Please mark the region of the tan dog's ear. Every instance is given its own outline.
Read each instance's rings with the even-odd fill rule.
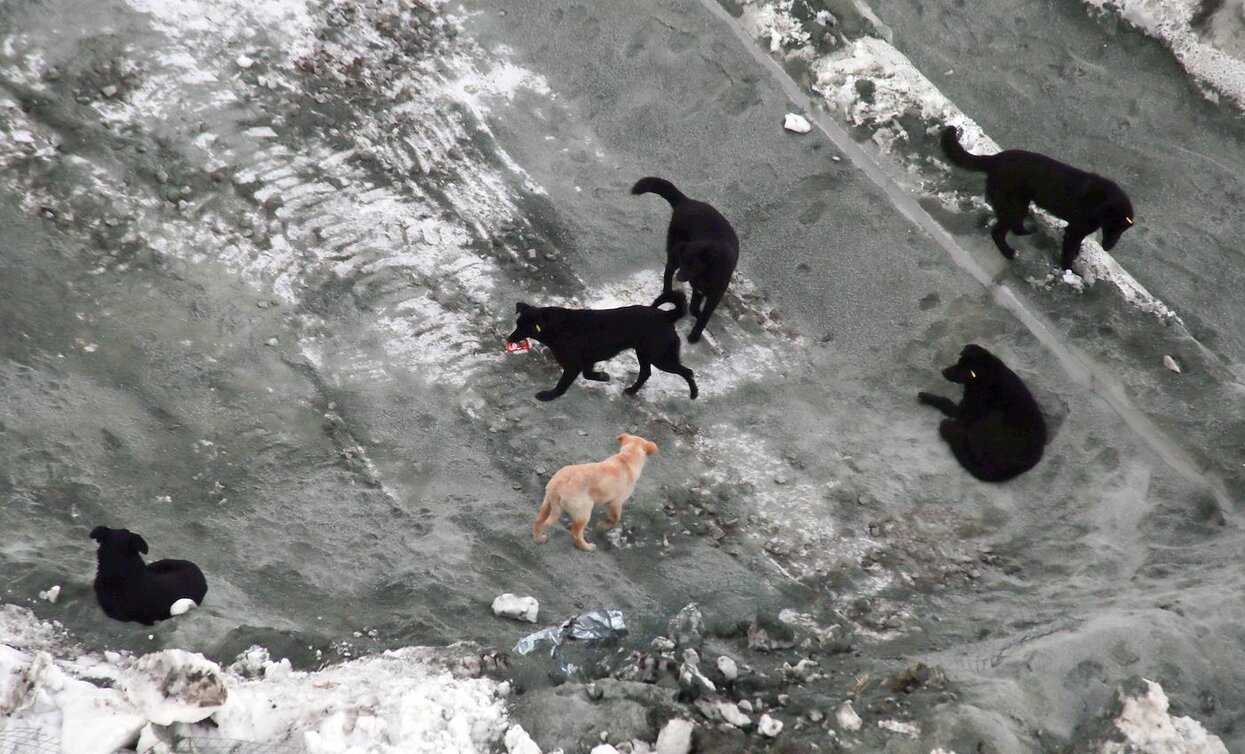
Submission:
[[[657,453],[659,449],[655,443],[645,440],[645,448],[646,454],[650,454],[649,455]]]
[[[631,436],[625,433],[622,433],[617,436],[616,440],[621,443],[625,441]]]

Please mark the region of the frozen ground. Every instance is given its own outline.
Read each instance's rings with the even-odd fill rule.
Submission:
[[[1240,397],[1243,310],[1236,297],[1240,111],[1206,99],[1170,49],[1075,3],[859,6],[785,1],[722,8],[701,2],[578,5],[530,0],[233,3],[58,0],[0,5],[0,226],[3,236],[0,447],[2,596],[62,625],[76,641],[46,638],[32,618],[6,637],[10,673],[42,661],[71,676],[102,665],[115,681],[145,653],[183,648],[219,665],[231,698],[280,694],[279,731],[213,712],[219,734],[321,751],[387,751],[403,729],[431,744],[487,751],[518,721],[543,751],[651,745],[669,717],[694,719],[700,751],[795,750],[1091,751],[1123,744],[1161,752],[1244,748],[1238,510],[1245,450]],[[689,403],[679,381],[658,372],[634,401],[619,394],[633,360],[610,363],[611,384],[579,384],[552,405],[530,397],[557,377],[547,354],[503,355],[515,300],[607,306],[654,296],[668,208],[626,190],[645,174],[662,174],[732,218],[744,244],[738,280],[703,343],[684,350],[704,392]],[[1085,288],[1048,277],[1053,234],[1024,239],[1021,262],[1007,269],[982,232],[978,181],[939,166],[931,133],[946,116],[979,126],[979,143],[1036,148],[1113,174],[1135,195],[1143,221],[1110,256],[1090,252]],[[970,340],[995,349],[1030,383],[1051,420],[1052,440],[1041,466],[1013,483],[985,487],[956,469],[917,390],[951,391],[937,373]],[[96,523],[138,529],[159,557],[193,557],[212,584],[203,608],[151,630],[107,622],[92,601],[90,529]],[[586,557],[558,535],[536,549],[527,534],[545,479],[562,464],[604,457],[624,429],[661,445],[608,543]],[[476,649],[410,649],[466,641],[504,652],[534,627],[493,617],[488,605],[503,591],[539,599],[542,625],[594,607],[620,607],[632,633],[567,684],[543,655],[480,662]],[[799,135],[781,129],[794,97],[812,97],[827,129]],[[694,600],[705,626],[676,648],[656,638]],[[0,736],[52,728],[45,707],[0,722]],[[248,677],[255,644],[292,667]],[[365,697],[379,686],[412,699],[417,715]],[[419,706],[441,687],[464,703],[442,714]],[[846,731],[834,711],[850,698],[864,727]],[[772,741],[756,731],[763,713],[784,726]],[[791,79],[758,62],[770,54]],[[55,604],[37,596],[61,584]]]

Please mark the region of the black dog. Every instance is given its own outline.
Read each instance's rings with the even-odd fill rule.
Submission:
[[[640,364],[640,371],[636,382],[624,391],[633,396],[651,376],[651,366],[682,376],[689,385],[691,399],[699,395],[692,371],[680,363],[680,341],[673,324],[687,313],[686,297],[676,290],[670,299],[676,308],[670,311],[647,306],[632,306],[602,310],[575,310],[558,307],[534,307],[522,302],[516,304],[517,326],[506,340],[513,344],[529,337],[547,346],[564,371],[555,388],[535,394],[538,400],[549,401],[562,396],[580,373],[588,380],[609,381],[609,375],[595,370],[595,364],[613,357],[627,349],[634,349]]]
[[[948,125],[941,133],[942,147],[948,158],[958,166],[987,173],[986,196],[997,217],[991,236],[1003,255],[1010,260],[1017,253],[1005,240],[1009,231],[1021,236],[1034,232],[1023,227],[1031,201],[1068,223],[1062,244],[1061,266],[1068,271],[1078,255],[1083,238],[1102,228],[1102,248],[1111,250],[1124,232],[1134,225],[1134,214],[1130,200],[1119,186],[1107,178],[1080,170],[1040,154],[1019,150],[1006,150],[994,155],[975,155],[966,151],[958,142],[958,130]]]
[[[1036,401],[1018,376],[987,350],[974,344],[964,346],[957,363],[942,371],[945,379],[964,385],[963,399],[958,406],[950,399],[925,392],[918,393],[918,400],[937,409],[950,418],[941,421],[940,433],[961,465],[979,480],[990,482],[1006,481],[1032,468],[1042,457],[1047,435],[1045,422]]]
[[[653,302],[654,306],[671,301],[673,278],[677,269],[678,280],[690,283],[692,290],[690,310],[697,321],[688,337],[690,343],[698,342],[707,323],[726,291],[738,259],[739,241],[730,223],[710,204],[688,198],[666,179],[647,177],[638,181],[631,189],[632,194],[656,193],[668,201],[673,211],[667,234],[667,258],[661,295]]]
[[[91,530],[90,537],[100,543],[97,552],[97,573],[93,584],[97,600],[107,616],[119,621],[135,621],[145,625],[169,618],[174,614],[171,610],[181,600],[188,599],[200,606],[207,591],[207,583],[201,570],[194,563],[183,560],[162,560],[146,565],[141,556],[148,552],[148,545],[141,536],[126,529],[115,529],[99,526]],[[184,604],[177,607],[177,615],[189,608]]]

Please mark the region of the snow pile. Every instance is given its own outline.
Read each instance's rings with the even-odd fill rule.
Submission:
[[[790,57],[800,57],[811,58],[814,53],[811,43],[811,35],[791,13],[795,0],[776,0],[776,2],[747,2],[743,6],[739,23],[753,38],[763,41],[770,53],[782,53]],[[795,48],[790,52],[784,52],[791,48]]]
[[[1082,0],[1086,5],[1101,12],[1114,11],[1130,24],[1164,43],[1173,53],[1186,71],[1210,90],[1203,90],[1211,100],[1218,101],[1218,95],[1226,95],[1240,108],[1245,109],[1245,60],[1230,53],[1245,54],[1245,46],[1242,42],[1243,4],[1238,0],[1231,0],[1217,5],[1208,22],[1210,41],[1204,40],[1195,29],[1194,25],[1205,4],[1199,0]]]
[[[453,673],[445,652],[421,647],[405,648],[311,672],[292,671],[287,661],[273,662],[261,648],[249,651],[226,669],[196,654],[174,649],[136,657],[114,653],[79,654],[25,608],[0,606],[0,709],[7,711],[5,731],[36,741],[59,742],[61,749],[78,754],[109,754],[143,740],[241,741],[306,748],[311,754],[469,753],[491,751],[508,730],[505,706],[508,684]]]
[[[1143,679],[1146,686],[1146,692],[1124,697],[1122,710],[1115,721],[1115,727],[1125,736],[1125,742],[1106,742],[1099,749],[1099,754],[1228,754],[1227,748],[1219,738],[1207,732],[1201,724],[1189,717],[1172,717],[1169,713],[1169,702],[1161,687],[1148,679]]]

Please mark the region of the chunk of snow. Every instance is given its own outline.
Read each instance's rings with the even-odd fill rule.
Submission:
[[[885,730],[915,738],[919,736],[919,729],[914,723],[891,720],[879,720],[878,727]]]
[[[735,661],[731,657],[723,655],[718,658],[716,662],[719,670],[728,681],[735,680],[738,676],[738,669]]]
[[[538,601],[532,597],[522,597],[509,593],[504,593],[496,598],[492,604],[492,609],[495,615],[503,617],[535,623],[537,619],[539,607]]]
[[[786,114],[783,126],[786,130],[801,134],[807,133],[811,130],[811,126],[808,120],[799,114],[789,113]]]
[[[540,748],[521,725],[515,724],[508,729],[504,738],[507,754],[541,754]]]
[[[176,601],[170,608],[170,615],[175,616],[181,615],[198,606],[194,600],[189,598],[183,598]]]
[[[779,720],[773,718],[767,714],[763,714],[758,723],[758,731],[761,735],[772,738],[777,736],[783,728],[783,723]]]
[[[850,700],[845,702],[836,710],[836,720],[840,728],[846,731],[857,731],[861,729],[862,725],[862,720],[855,711]]]
[[[668,721],[659,734],[655,744],[655,754],[688,754],[691,748],[694,725],[691,720],[676,718]]]
[[[45,591],[39,591],[39,598],[54,604],[58,600],[61,589],[61,585],[55,585]]]
[[[1125,743],[1107,742],[1100,749],[1100,754],[1124,754],[1129,751],[1138,754],[1229,754],[1221,739],[1211,734],[1197,721],[1188,717],[1172,717],[1169,713],[1169,702],[1160,685],[1144,678],[1147,693],[1125,697],[1122,709],[1114,724],[1126,739]]]
[[[1174,358],[1169,355],[1164,355],[1163,360],[1163,365],[1172,372],[1179,373],[1183,372],[1181,368]]]

